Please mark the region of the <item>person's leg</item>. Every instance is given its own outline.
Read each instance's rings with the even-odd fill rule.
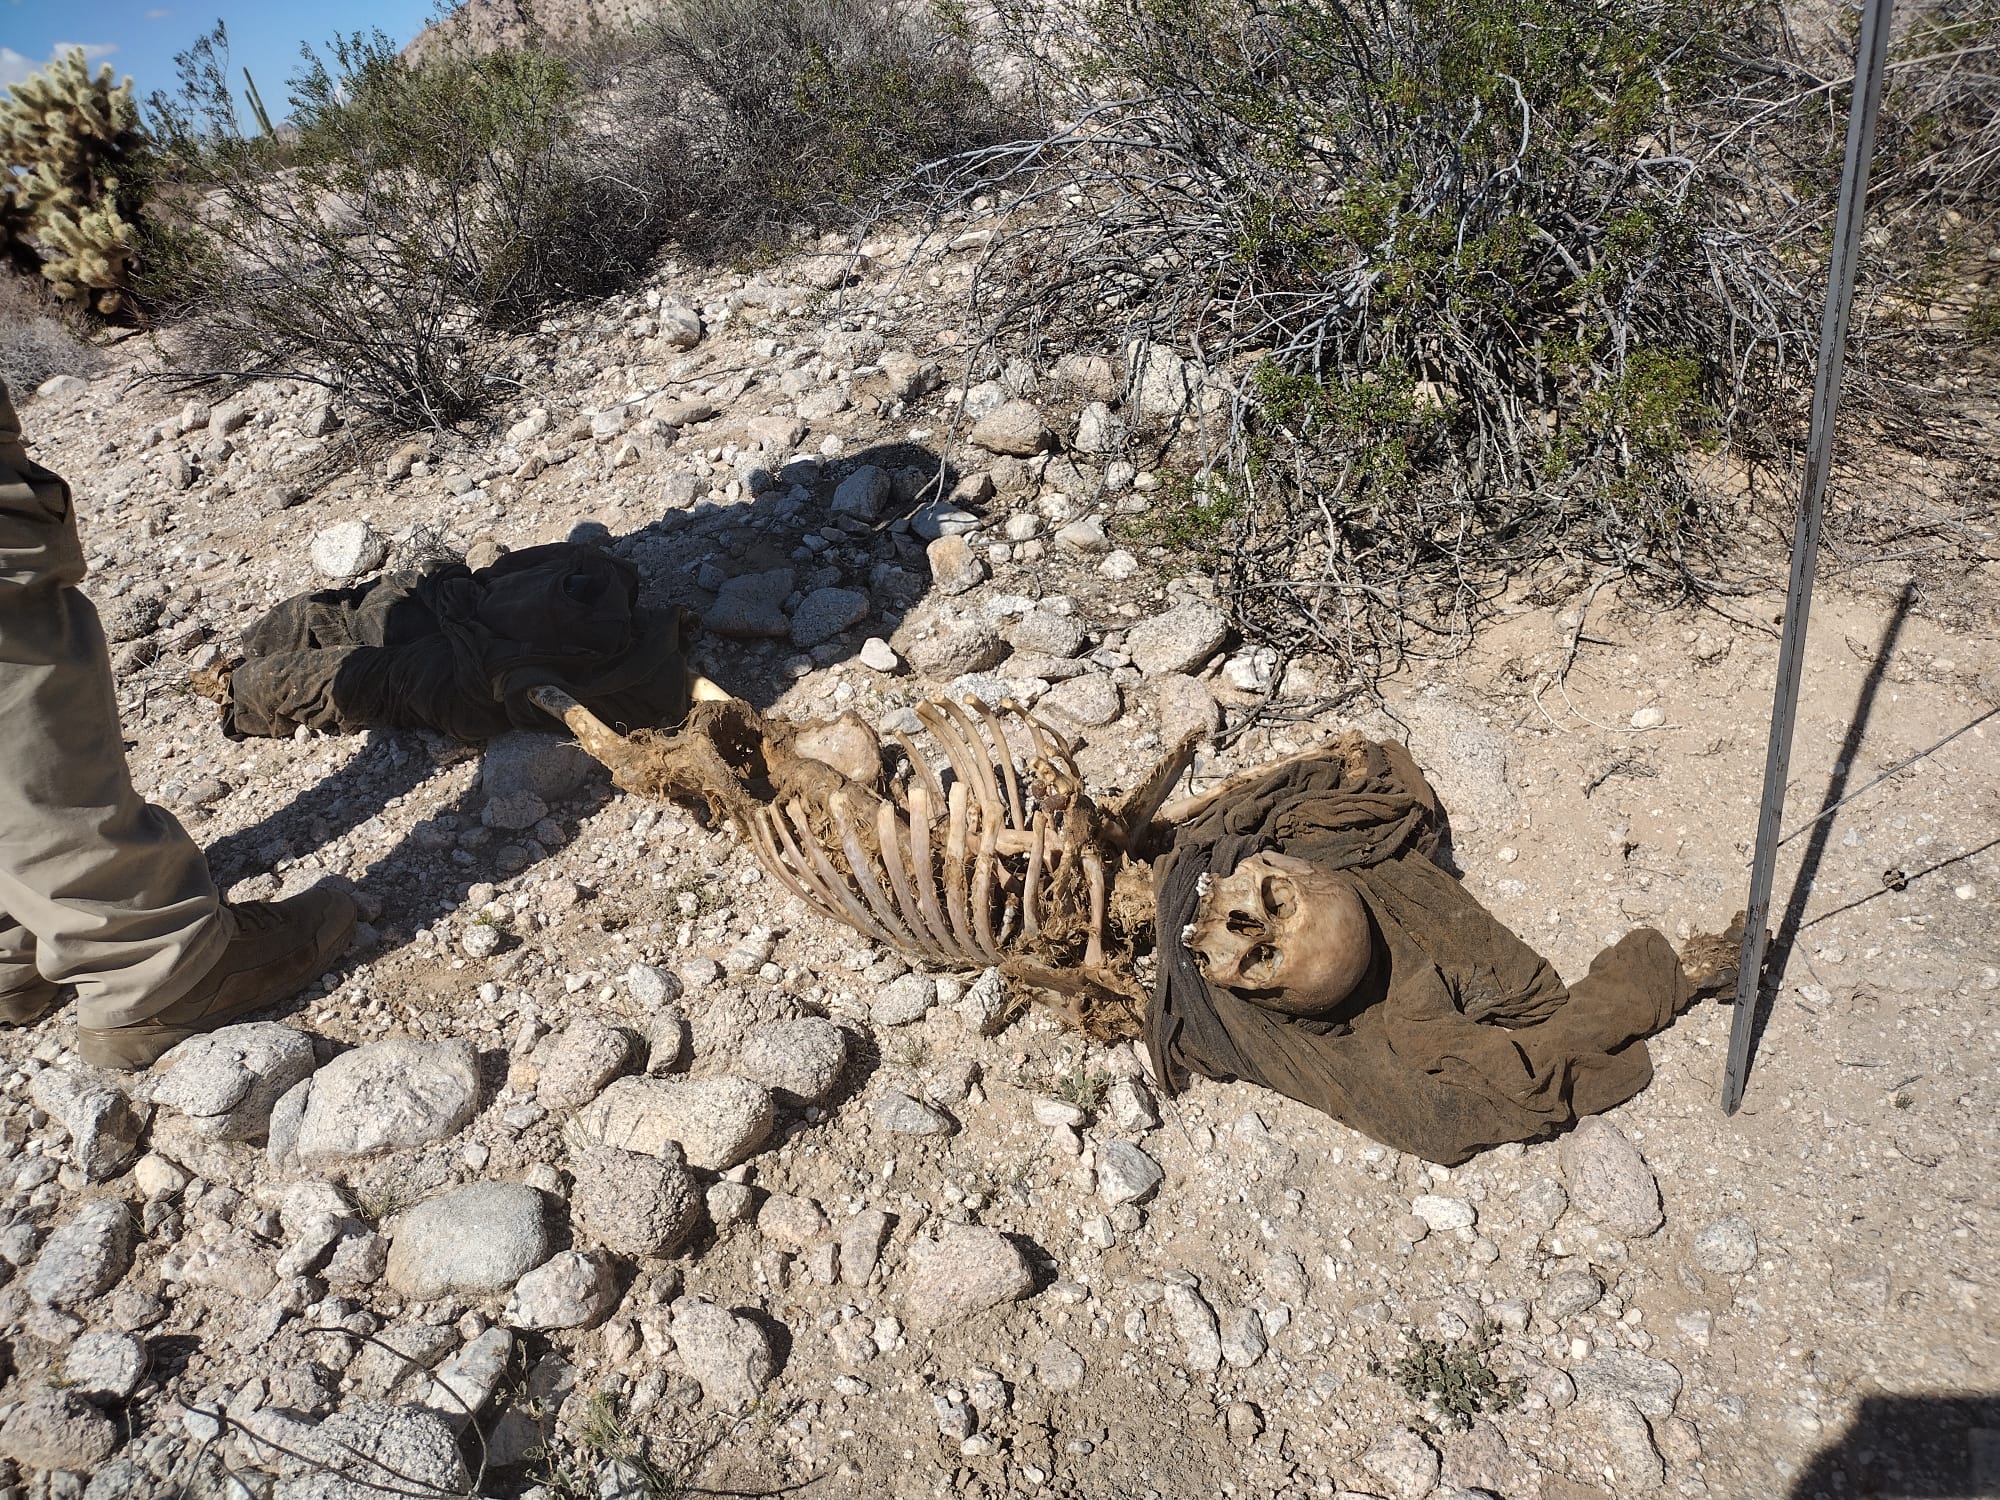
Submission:
[[[170,815],[140,799],[129,781],[106,643],[92,607],[75,588],[86,571],[67,485],[28,459],[4,382],[0,382],[0,912],[32,938],[35,969],[52,988],[73,983],[78,997],[77,1051],[93,1065],[143,1069],[181,1040],[276,1002],[326,970],[353,930],[354,902],[338,890],[320,886],[278,903],[222,904],[200,851]]]
[[[26,460],[9,408],[0,392],[0,910],[32,936],[35,965],[43,980],[76,986],[81,1025],[108,1029],[144,1019],[178,1001],[219,957],[230,936],[201,851],[170,815],[140,799],[129,779],[106,644],[94,610],[75,588],[84,566],[68,489],[58,477]]]
[[[61,988],[42,977],[37,967],[34,941],[31,934],[0,911],[0,1026],[22,1026],[32,1024],[53,1008]]]

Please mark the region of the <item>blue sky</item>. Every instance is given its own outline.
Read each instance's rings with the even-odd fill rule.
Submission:
[[[94,61],[111,64],[117,77],[132,76],[141,100],[157,89],[171,90],[175,84],[174,55],[205,34],[219,18],[227,23],[233,74],[240,80],[240,68],[248,65],[274,117],[285,112],[285,80],[298,66],[300,42],[320,44],[335,33],[381,29],[400,46],[421,30],[433,13],[432,0],[335,0],[317,5],[265,0],[91,0],[0,0],[0,87],[26,77],[68,46],[83,45]]]

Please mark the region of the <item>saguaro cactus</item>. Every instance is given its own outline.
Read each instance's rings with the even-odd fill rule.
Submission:
[[[144,145],[130,78],[116,85],[108,65],[93,75],[83,51],[77,48],[9,90],[11,97],[0,102],[1,226],[9,236],[8,252],[18,261],[37,265],[62,299],[86,303],[101,314],[112,315],[125,309],[131,262],[136,247],[134,161]]]

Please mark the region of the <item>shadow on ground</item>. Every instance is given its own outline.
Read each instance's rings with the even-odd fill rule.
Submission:
[[[1837,1439],[1815,1452],[1788,1492],[1788,1500],[1947,1500],[2000,1495],[2000,1393],[1966,1392],[1918,1396],[1882,1395],[1864,1397],[1853,1420]]]

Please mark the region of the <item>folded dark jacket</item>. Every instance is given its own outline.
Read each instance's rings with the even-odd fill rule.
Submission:
[[[476,572],[455,561],[383,576],[363,585],[303,593],[275,607],[243,635],[245,659],[232,671],[224,729],[235,736],[285,736],[301,725],[330,733],[377,727],[429,728],[466,740],[482,740],[511,727],[553,727],[553,721],[526,699],[529,688],[559,685],[617,728],[679,725],[688,710],[690,678],[683,647],[686,613],[641,608],[636,568],[591,546],[561,543],[515,551]]]

